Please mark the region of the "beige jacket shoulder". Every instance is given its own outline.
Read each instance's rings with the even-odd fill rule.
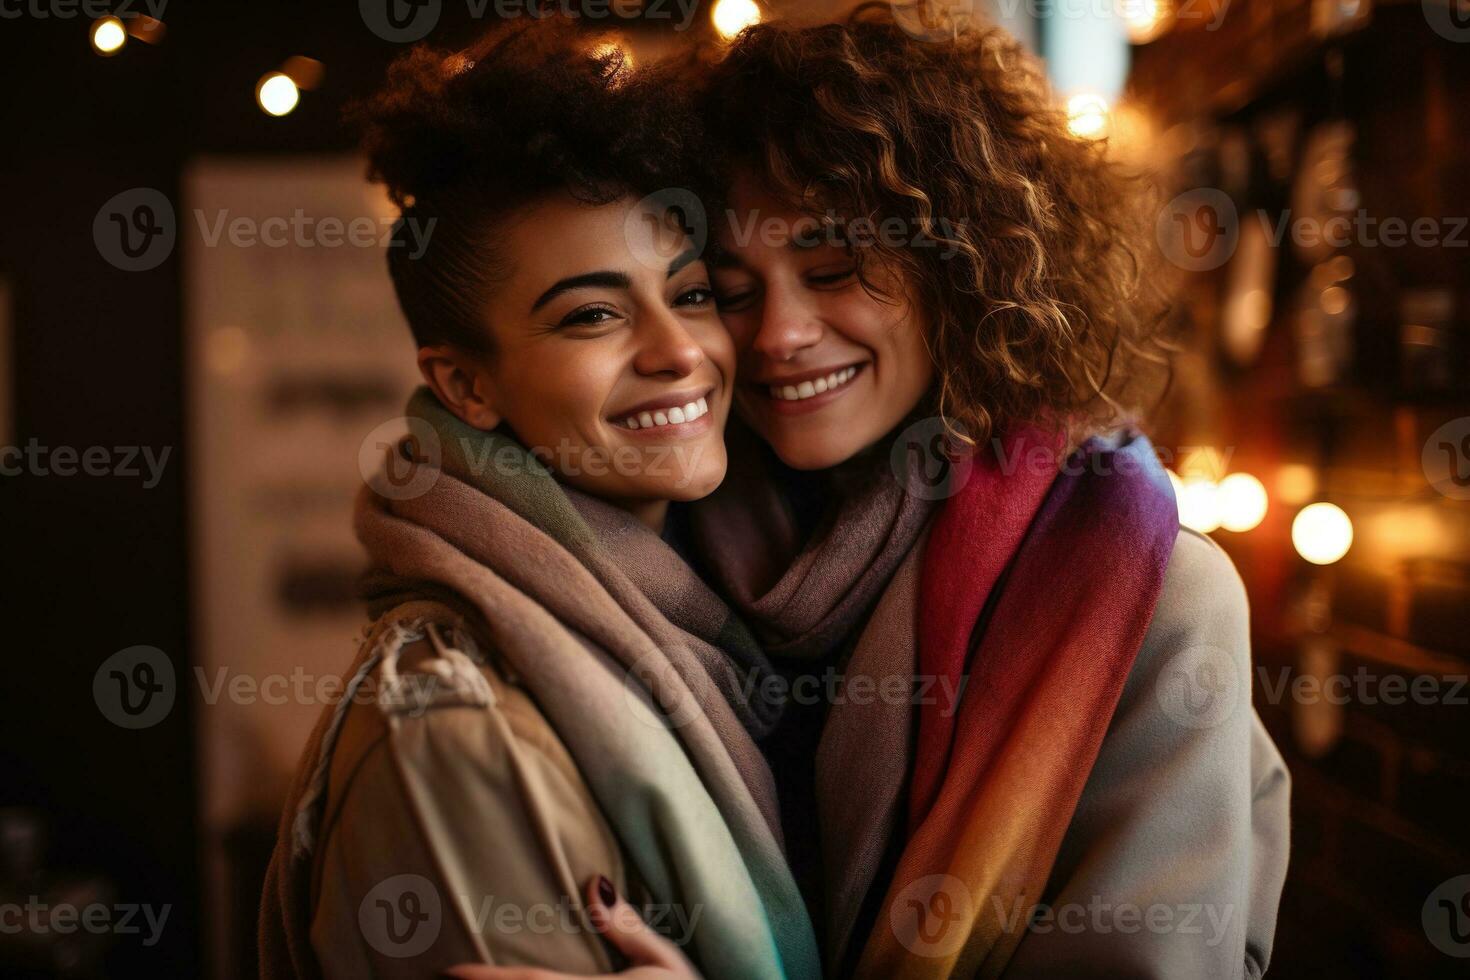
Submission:
[[[1269,964],[1290,847],[1288,770],[1251,704],[1251,649],[1248,602],[1244,585],[1228,555],[1210,538],[1184,528],[1179,532],[1158,605],[1057,858],[1045,895],[1043,915],[1029,923],[1005,974],[1013,978],[1201,978],[1205,980],[1258,980]]]
[[[325,977],[424,977],[459,962],[546,966],[581,974],[608,972],[614,964],[584,917],[584,883],[599,873],[636,901],[617,842],[571,757],[530,696],[501,665],[483,654],[464,620],[439,603],[415,601],[385,615],[403,624],[402,642],[389,646],[359,695],[346,705],[332,755],[311,875],[311,940]]]

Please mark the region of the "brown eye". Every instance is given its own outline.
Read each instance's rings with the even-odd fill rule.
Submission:
[[[580,308],[570,313],[558,323],[559,327],[591,325],[600,325],[618,318],[617,310],[603,306],[591,306]]]
[[[696,286],[683,291],[675,300],[675,306],[702,306],[711,303],[714,299],[713,293],[707,286]]]

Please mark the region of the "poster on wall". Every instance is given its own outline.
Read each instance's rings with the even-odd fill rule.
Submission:
[[[364,563],[351,529],[352,501],[362,483],[358,455],[368,435],[399,416],[417,376],[413,345],[387,276],[386,243],[396,213],[380,189],[366,183],[359,159],[273,160],[202,159],[191,165],[185,179],[186,212],[179,217],[187,267],[187,349],[193,539],[192,574],[197,602],[195,674],[207,888],[223,908],[241,871],[232,865],[228,843],[245,828],[274,827],[289,780],[311,728],[355,654],[365,618],[354,587]],[[235,974],[227,952],[249,937],[217,936],[210,938],[221,977]]]

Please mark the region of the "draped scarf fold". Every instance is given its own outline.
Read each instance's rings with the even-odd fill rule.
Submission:
[[[781,467],[748,430],[733,422],[727,437],[733,458],[728,477],[714,494],[693,506],[691,522],[696,550],[717,587],[755,632],[768,655],[815,660],[832,656],[839,645],[849,642],[923,532],[937,505],[931,495],[904,492],[912,474],[923,462],[916,454],[903,453],[896,463],[889,454],[874,449],[824,475],[834,506],[804,542],[793,511],[777,485]]]
[[[625,513],[561,485],[514,439],[466,426],[421,388],[407,406],[414,442],[394,448],[430,471],[430,479],[415,478],[413,494],[360,492],[355,528],[374,565],[368,588],[379,607],[407,595],[448,591],[474,610],[494,651],[529,691],[570,752],[643,883],[658,903],[701,911],[688,953],[706,975],[718,977],[812,977],[820,970],[811,923],[784,858],[772,778],[753,738],[770,729],[780,712],[780,701],[752,696],[770,665],[747,630],[664,542]],[[308,854],[291,854],[292,874],[305,873]]]

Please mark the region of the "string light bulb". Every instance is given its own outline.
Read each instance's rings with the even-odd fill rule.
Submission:
[[[112,56],[122,49],[127,40],[128,34],[122,22],[118,17],[109,15],[98,19],[92,23],[90,34],[91,45],[96,53],[103,56]]]
[[[256,88],[256,99],[261,109],[269,115],[276,117],[285,116],[294,110],[299,103],[300,95],[299,88],[291,77],[282,72],[277,71],[268,73],[261,78]]]
[[[760,23],[762,19],[761,10],[753,0],[718,0],[711,13],[711,20],[717,32],[726,40],[734,38],[741,30]]]

